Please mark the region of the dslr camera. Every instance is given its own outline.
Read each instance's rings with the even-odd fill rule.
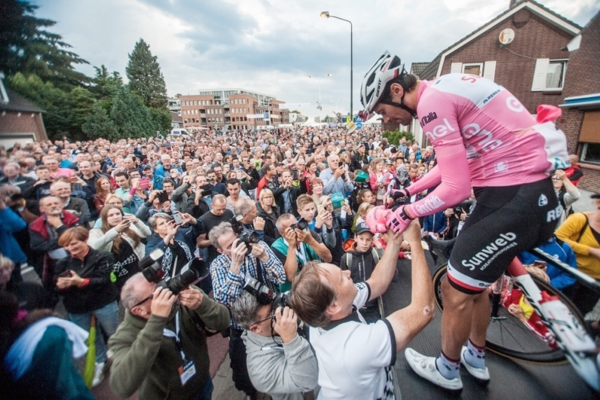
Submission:
[[[158,284],[157,286],[169,289],[172,293],[176,295],[189,286],[198,282],[204,279],[208,276],[209,272],[208,266],[204,260],[197,258],[193,259],[183,267],[180,273],[171,278],[167,276],[165,278],[165,273],[161,266],[160,261],[165,253],[160,249],[156,249],[139,261],[139,265],[142,270],[143,275],[147,281]]]
[[[293,230],[296,229],[304,230],[308,229],[308,223],[303,219],[293,224],[289,227]]]
[[[259,235],[255,232],[250,230],[245,229],[242,223],[240,222],[243,217],[239,216],[232,218],[230,222],[232,226],[233,231],[238,235],[238,239],[245,244],[248,250],[248,255],[251,251],[251,244],[259,243],[260,239]]]
[[[271,305],[274,310],[279,307],[283,307],[290,306],[289,297],[288,292],[282,293],[278,292],[274,292],[265,285],[259,281],[253,278],[249,278],[245,285],[244,290],[245,290],[254,296],[261,305]]]

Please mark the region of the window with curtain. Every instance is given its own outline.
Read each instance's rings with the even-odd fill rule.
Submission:
[[[550,61],[547,68],[546,77],[546,88],[551,89],[559,89],[563,88],[563,79],[565,74],[566,66],[566,61]]]

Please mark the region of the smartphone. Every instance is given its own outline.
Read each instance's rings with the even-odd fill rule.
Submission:
[[[71,270],[68,270],[64,272],[59,275],[59,277],[66,278],[66,277],[70,277],[71,275]]]
[[[182,218],[181,213],[177,212],[173,214],[173,218],[176,225],[182,225],[183,223],[183,222]]]
[[[139,182],[140,186],[140,189],[148,189],[149,187],[149,183],[150,183],[148,178],[141,178]]]

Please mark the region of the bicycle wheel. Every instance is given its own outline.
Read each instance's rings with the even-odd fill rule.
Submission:
[[[508,312],[507,308],[499,307],[498,318],[492,321],[488,327],[486,342],[486,348],[492,352],[504,357],[516,360],[539,364],[555,365],[564,364],[568,362],[563,351],[559,349],[552,349],[523,323],[517,318]],[[578,320],[580,324],[584,324],[583,317],[574,305],[563,293],[532,275],[534,281],[542,291],[546,291],[550,295],[558,297]],[[443,266],[435,272],[433,279],[435,302],[439,309],[443,311],[443,303],[441,285],[446,276],[447,266]]]

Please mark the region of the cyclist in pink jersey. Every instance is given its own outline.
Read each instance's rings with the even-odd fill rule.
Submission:
[[[568,167],[565,135],[551,122],[560,116],[560,110],[552,106],[539,106],[536,119],[506,88],[479,76],[460,74],[445,75],[434,81],[422,81],[406,72],[400,58],[385,52],[366,74],[361,87],[361,99],[367,115],[374,111],[382,116],[384,121],[409,125],[413,117],[418,119],[423,130],[435,149],[438,165],[402,194],[408,196],[438,186],[423,199],[388,212],[376,211],[368,222],[372,230],[381,231],[388,225],[396,232],[402,232],[412,219],[438,212],[455,205],[469,197],[472,185],[478,202],[456,241],[448,265],[448,277],[443,284],[444,311],[442,315],[442,351],[439,357],[426,357],[409,348],[405,352],[407,360],[417,374],[444,388],[458,390],[462,388],[459,370],[461,362],[470,374],[481,380],[490,380],[489,372],[485,364],[485,337],[490,318],[490,304],[486,290],[503,272],[520,251],[532,248],[550,238],[560,213],[557,198],[553,192],[550,176],[555,169]],[[377,215],[386,217],[385,223],[376,220]]]

